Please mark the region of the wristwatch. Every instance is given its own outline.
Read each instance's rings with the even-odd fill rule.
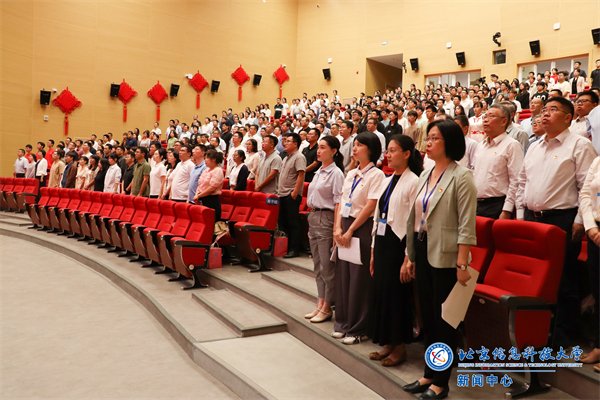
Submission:
[[[457,265],[457,268],[459,268],[464,271],[465,270],[467,269],[468,265],[464,264],[466,265]]]

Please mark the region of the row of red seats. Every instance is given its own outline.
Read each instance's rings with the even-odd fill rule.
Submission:
[[[102,244],[102,247],[114,247],[111,251],[128,251],[119,256],[138,255],[138,259],[150,259],[153,265],[165,265],[164,272],[175,272],[179,275],[174,280],[193,278],[193,284],[183,289],[203,287],[197,274],[198,270],[207,266],[209,249],[214,227],[214,210],[206,207],[182,203],[117,194],[70,189],[42,188],[40,201],[36,204],[28,204],[28,211],[32,222],[43,230],[65,234],[72,233],[71,237],[83,240],[95,240],[89,244]]]
[[[32,178],[22,178],[0,177],[0,210],[21,211],[25,211],[25,204],[34,202],[39,192],[39,180]]]

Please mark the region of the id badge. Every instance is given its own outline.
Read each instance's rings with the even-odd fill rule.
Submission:
[[[385,236],[386,231],[387,221],[386,219],[380,218],[378,224],[377,231],[377,235],[380,236]]]
[[[350,213],[351,207],[351,203],[346,203],[344,206],[342,213],[342,215],[344,218],[348,218]]]

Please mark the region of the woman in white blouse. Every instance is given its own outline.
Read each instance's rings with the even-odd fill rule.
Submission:
[[[336,205],[335,216],[334,240],[338,247],[349,247],[354,242],[354,246],[359,246],[360,254],[360,263],[355,263],[340,259],[337,249],[336,273],[335,282],[336,291],[335,296],[336,312],[333,337],[338,338],[343,338],[342,343],[347,344],[356,344],[361,342],[362,336],[366,334],[369,292],[371,278],[368,266],[370,262],[371,248],[371,233],[373,225],[372,218],[385,176],[375,165],[381,154],[381,143],[376,135],[370,132],[358,134],[354,141],[352,155],[359,165],[356,169],[349,171],[343,185],[341,201]]]
[[[600,267],[600,203],[600,157],[596,157],[589,170],[580,194],[580,203],[579,212],[583,220],[584,228],[588,237],[587,246],[587,251],[588,257],[587,262],[589,283],[591,281],[592,292],[596,305],[600,304],[599,291],[600,279],[600,275],[599,271]],[[594,350],[580,358],[581,362],[588,364],[594,363],[594,370],[600,373],[600,338],[597,332],[594,341]]]
[[[167,199],[170,192],[170,188],[173,181],[174,175],[174,171],[177,165],[180,161],[179,156],[179,152],[171,150],[167,152],[167,163],[166,167],[167,171],[166,178],[163,185],[163,188],[159,197],[161,199]]]
[[[307,204],[310,209],[308,216],[309,232],[309,238],[318,292],[318,301],[316,310],[304,316],[313,323],[319,323],[331,319],[333,314],[330,307],[334,298],[335,276],[335,263],[330,260],[330,252],[333,244],[334,210],[340,200],[344,177],[343,156],[340,152],[340,142],[332,136],[325,136],[318,142],[317,160],[322,163],[321,167],[317,170],[308,188],[307,199]]]
[[[167,152],[164,148],[160,147],[154,154],[152,158],[154,162],[154,165],[151,171],[149,179],[150,191],[149,198],[159,198],[162,193],[161,192],[164,188],[164,183],[166,179],[167,171],[164,162]]]
[[[244,162],[248,169],[249,173],[248,179],[255,179],[255,175],[258,168],[259,163],[260,159],[260,156],[258,152],[258,147],[256,139],[248,139],[246,142],[246,158]]]
[[[39,161],[36,164],[36,171],[35,175],[36,179],[40,182],[39,187],[47,187],[47,180],[48,164],[45,158],[46,152],[42,149],[37,152],[37,157]]]
[[[119,193],[120,182],[122,173],[120,168],[118,164],[118,157],[115,153],[111,153],[108,158],[109,163],[110,167],[109,167],[105,177],[104,186],[104,192],[111,193]]]
[[[204,125],[202,125],[201,129],[201,133],[204,133],[210,135],[212,132],[213,125],[211,122],[210,118],[206,117],[204,121]]]
[[[77,171],[76,180],[76,184],[75,188],[81,190],[85,189],[85,185],[91,171],[88,167],[89,158],[83,155],[79,160],[79,165]]]
[[[482,141],[484,137],[483,124],[483,106],[482,102],[475,102],[473,106],[473,110],[476,116],[469,118],[469,136],[478,142]]]
[[[409,305],[412,296],[412,288],[408,256],[406,256],[406,243],[408,214],[417,194],[418,177],[424,168],[420,153],[415,148],[414,142],[409,136],[398,134],[391,136],[387,152],[388,167],[394,168],[394,174],[385,180],[379,193],[379,199],[373,218],[372,243],[370,267],[372,282],[367,333],[374,343],[385,347],[380,351],[369,354],[371,360],[381,360],[383,366],[392,366],[406,360],[405,344],[413,342],[412,310]]]

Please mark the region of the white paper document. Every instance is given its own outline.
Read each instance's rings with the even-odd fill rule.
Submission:
[[[346,248],[337,246],[337,257],[345,261],[358,265],[362,265],[361,259],[360,242],[360,238],[352,237],[350,243],[350,247]]]
[[[468,270],[472,278],[467,282],[467,286],[463,286],[460,282],[457,282],[445,301],[442,305],[442,318],[451,326],[456,329],[460,323],[464,320],[467,310],[476,287],[479,272],[468,266]]]

